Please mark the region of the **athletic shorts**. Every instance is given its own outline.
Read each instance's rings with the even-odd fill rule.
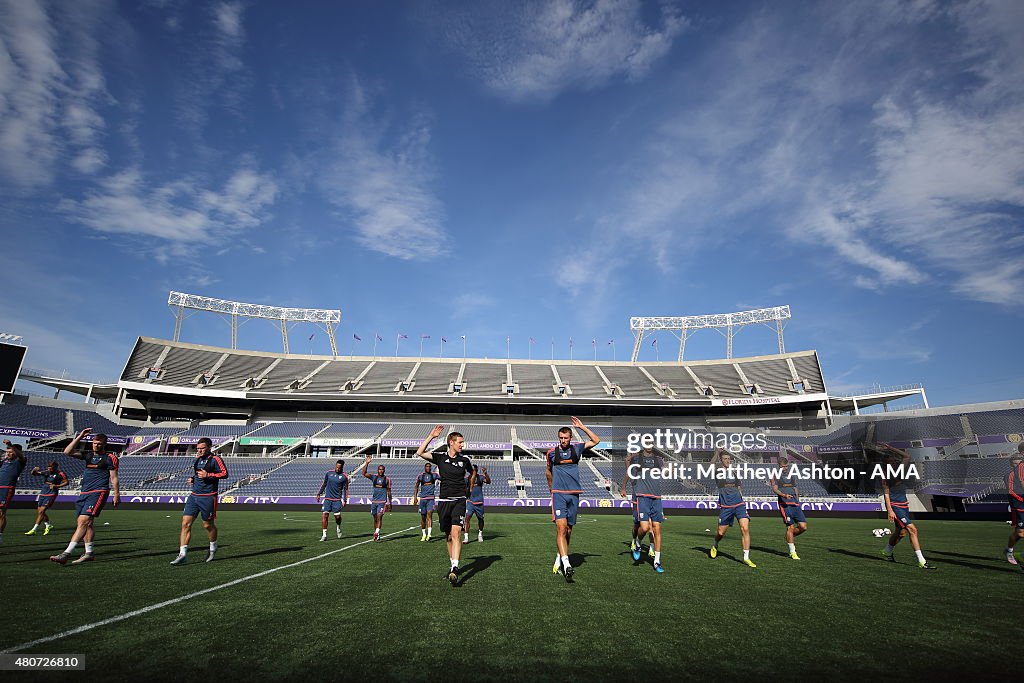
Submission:
[[[662,500],[659,498],[654,498],[643,496],[638,497],[637,514],[639,522],[655,522],[659,523],[664,522],[665,518],[663,510]]]
[[[435,507],[435,503],[434,499],[429,499],[425,500],[420,500],[418,507],[419,514],[424,516],[429,514],[433,511]]]
[[[387,503],[381,502],[376,502],[372,503],[371,502],[370,513],[372,517],[376,517],[384,513]]]
[[[806,517],[804,512],[799,505],[789,505],[779,502],[779,509],[780,513],[786,526],[790,526],[796,523],[806,523]]]
[[[457,526],[461,527],[465,526],[465,518],[466,506],[465,499],[461,498],[453,500],[440,501],[437,506],[438,517],[442,531],[446,534],[450,532],[453,526]]]
[[[322,513],[342,513],[343,501],[340,499],[324,499],[322,503]]]
[[[736,519],[750,519],[745,506],[745,502],[734,507],[720,508],[718,526],[732,526]]]
[[[484,518],[484,504],[482,503],[467,502],[466,507],[466,516],[467,520],[472,518],[475,514],[482,521]]]
[[[42,508],[47,509],[56,501],[57,495],[55,494],[39,494],[36,500],[38,508]]]
[[[905,528],[914,523],[910,515],[908,508],[893,506],[891,507],[896,518],[896,524],[902,528]]]
[[[573,527],[576,523],[579,504],[579,494],[552,493],[552,520],[555,521],[561,519],[567,520],[568,526]]]
[[[198,496],[191,493],[187,498],[183,514],[183,516],[197,517],[201,515],[202,521],[212,521],[216,519],[217,495],[203,496]]]
[[[103,490],[86,493],[79,496],[75,503],[76,515],[81,516],[99,517],[110,491]]]
[[[631,501],[632,515],[634,524],[638,524],[640,520],[638,514],[638,507],[636,498],[634,497]]]
[[[9,487],[0,487],[0,510],[6,510],[13,498],[15,489],[14,485]]]
[[[1011,505],[1011,521],[1015,529],[1024,529],[1024,508],[1018,508]]]

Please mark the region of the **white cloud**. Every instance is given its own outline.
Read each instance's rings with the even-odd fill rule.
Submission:
[[[514,101],[538,100],[547,101],[568,90],[587,90],[600,87],[616,78],[634,80],[642,78],[654,63],[667,53],[676,37],[686,28],[688,21],[669,5],[663,5],[660,20],[655,27],[647,26],[641,18],[641,3],[637,0],[598,0],[586,3],[575,0],[544,1],[507,6],[503,3],[474,3],[466,13],[444,16],[446,40],[465,55],[477,77],[495,94]]]
[[[444,228],[445,212],[443,204],[432,191],[434,176],[429,150],[430,129],[425,116],[414,116],[408,124],[389,126],[372,115],[370,95],[357,83],[353,83],[349,106],[326,156],[318,159],[323,169],[317,180],[327,200],[340,209],[355,227],[357,241],[368,249],[404,260],[429,260],[444,254],[447,248],[447,235]]]

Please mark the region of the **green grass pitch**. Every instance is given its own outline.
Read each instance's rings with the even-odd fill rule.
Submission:
[[[881,519],[810,519],[810,532],[797,540],[801,562],[786,557],[782,524],[765,516],[752,519],[753,569],[741,565],[738,528],[725,537],[717,560],[707,557],[714,517],[671,516],[664,526],[664,575],[656,575],[650,564],[635,566],[628,552],[630,516],[582,515],[571,546],[577,581],[570,585],[550,571],[555,554],[552,523],[543,514],[502,514],[490,511],[484,543],[471,542],[463,552],[464,583],[454,589],[443,579],[448,563],[443,538],[421,543],[416,514],[392,513],[385,518],[385,533],[418,526],[378,544],[366,544],[26,650],[32,654],[84,653],[88,674],[190,680],[196,675],[243,676],[254,672],[267,679],[480,680],[757,679],[808,676],[849,679],[878,675],[892,681],[940,672],[947,678],[1013,670],[1024,592],[1024,573],[1001,556],[1010,527],[1000,522],[919,521],[926,557],[939,568],[932,573],[917,568],[907,539],[897,549],[898,564],[886,563],[878,554],[885,542],[870,535]],[[99,520],[95,562],[61,568],[45,559],[67,545],[72,519],[70,510],[53,511],[56,530],[47,537],[22,535],[32,522],[29,510],[11,510],[0,557],[4,607],[1,650],[368,540],[372,525],[367,512],[346,512],[343,539],[320,543],[319,512],[220,511],[221,547],[215,562],[204,564],[206,534],[196,523],[189,565],[170,567],[176,551],[180,512],[107,509]],[[55,673],[22,673],[17,680],[54,680]]]

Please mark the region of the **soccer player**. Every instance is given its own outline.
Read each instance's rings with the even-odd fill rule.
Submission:
[[[583,443],[572,443],[572,429],[566,426],[558,430],[558,445],[546,453],[546,474],[552,498],[552,518],[556,526],[556,542],[557,552],[553,570],[556,575],[561,567],[567,583],[573,581],[574,569],[569,562],[569,548],[571,541],[572,530],[576,523],[581,488],[578,465],[584,452],[594,447],[600,442],[600,438],[573,415],[571,424],[587,436]]]
[[[105,434],[95,434],[91,441],[91,449],[88,454],[79,453],[78,448],[80,441],[91,433],[91,428],[85,428],[65,447],[64,454],[85,461],[85,470],[81,480],[81,490],[75,504],[77,517],[76,528],[66,549],[62,552],[48,559],[64,566],[79,542],[84,541],[85,548],[83,554],[71,564],[79,564],[93,560],[94,521],[99,516],[108,497],[113,488],[113,507],[118,507],[120,500],[118,472],[119,460],[113,452],[106,452],[107,438]]]
[[[367,456],[361,471],[362,475],[371,481],[373,487],[370,512],[374,520],[374,527],[373,538],[374,542],[381,542],[380,534],[384,513],[390,510],[392,497],[391,480],[385,474],[386,469],[384,465],[378,466],[376,475],[367,474],[367,468],[373,457]]]
[[[439,478],[434,472],[430,463],[425,463],[423,473],[417,476],[414,488],[413,504],[418,506],[418,510],[421,517],[421,541],[428,541],[432,536],[432,522],[435,499],[435,491],[436,483]]]
[[[894,547],[908,533],[920,568],[930,570],[936,568],[927,563],[921,549],[918,531],[909,513],[909,502],[907,497],[905,477],[894,475],[882,479],[883,495],[889,521],[894,523],[894,531],[885,549],[881,551],[884,557],[891,562],[895,562]],[[877,446],[885,456],[888,465],[909,465],[912,457],[907,452],[883,443]]]
[[[467,504],[463,543],[468,543],[471,523],[474,516],[478,518],[478,531],[477,542],[483,542],[484,517],[484,504],[483,485],[492,483],[486,468],[473,466],[473,472],[476,476],[472,478]]]
[[[336,462],[334,470],[326,473],[316,497],[317,503],[324,496],[322,508],[322,535],[320,541],[327,541],[327,529],[329,516],[333,511],[336,527],[336,535],[339,540],[342,536],[342,507],[348,503],[348,494],[350,481],[348,475],[344,473],[344,461],[340,459]]]
[[[778,497],[778,507],[786,528],[785,537],[791,559],[799,560],[795,545],[795,537],[806,532],[808,527],[805,515],[800,505],[799,492],[796,482],[797,478],[790,475],[789,466],[790,462],[788,457],[783,453],[778,458],[779,477],[770,479],[769,484]]]
[[[444,429],[442,425],[437,425],[418,447],[416,454],[437,466],[440,479],[440,486],[437,510],[441,529],[445,534],[450,563],[447,579],[452,586],[458,585],[459,565],[462,543],[462,528],[465,522],[466,504],[466,473],[472,471],[472,465],[469,459],[461,454],[465,441],[463,435],[453,431],[447,435],[447,447],[445,451],[428,453],[430,443],[442,435]],[[471,477],[471,487],[474,482],[475,472]]]
[[[649,532],[651,536],[650,550],[653,556],[653,565],[656,573],[663,573],[664,569],[661,563],[661,526],[665,518],[662,505],[660,479],[651,476],[651,471],[656,469],[661,470],[664,466],[663,458],[654,452],[652,447],[645,447],[641,452],[628,455],[625,462],[626,471],[621,494],[626,497],[626,480],[633,481],[634,515],[638,528],[635,542],[631,549],[634,561],[640,561],[642,550],[641,541]]]
[[[1014,548],[1019,539],[1024,537],[1024,443],[1020,443],[1016,454],[1011,459],[1011,470],[1007,477],[1007,487],[1013,528],[1010,534],[1005,552],[1007,561],[1012,564],[1017,565],[1018,563],[1014,555]]]
[[[3,541],[3,534],[7,521],[6,513],[9,505],[13,498],[17,482],[26,465],[26,459],[19,444],[13,444],[6,438],[3,442],[6,447],[5,457],[0,465],[0,545]]]
[[[212,440],[204,436],[196,443],[196,457],[193,463],[194,474],[187,480],[192,489],[186,501],[182,517],[179,553],[169,564],[177,566],[185,564],[191,536],[191,529],[197,515],[201,516],[203,525],[208,534],[209,548],[204,562],[212,562],[217,551],[218,530],[215,523],[216,518],[219,481],[228,476],[228,471],[221,457],[212,453]]]
[[[35,466],[31,472],[32,476],[42,476],[43,480],[40,492],[37,496],[37,515],[33,527],[24,535],[35,535],[40,525],[44,525],[43,536],[48,535],[53,527],[48,518],[47,511],[56,500],[59,490],[68,484],[68,479],[65,473],[59,470],[59,464],[55,461],[49,463],[45,471]]]
[[[743,497],[741,487],[742,483],[735,473],[729,471],[733,462],[733,456],[729,451],[717,447],[711,460],[711,464],[720,463],[724,476],[716,477],[716,482],[718,489],[718,505],[720,510],[717,530],[714,542],[709,552],[710,558],[716,558],[718,554],[718,545],[735,520],[739,520],[743,553],[743,563],[752,568],[756,568],[756,564],[750,560],[749,554],[750,548],[749,517]]]

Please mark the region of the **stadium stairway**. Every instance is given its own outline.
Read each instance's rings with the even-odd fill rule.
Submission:
[[[271,476],[273,473],[278,471],[290,463],[294,461],[294,459],[287,459],[279,465],[265,472],[260,479],[265,479]],[[239,480],[230,488],[222,492],[221,495],[224,495],[235,492],[243,487],[242,480]]]

